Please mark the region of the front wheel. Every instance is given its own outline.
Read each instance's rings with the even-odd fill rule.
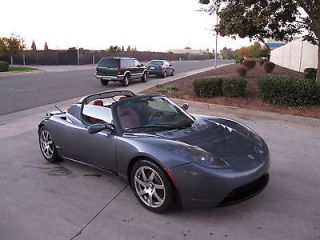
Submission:
[[[162,169],[157,165],[150,161],[146,160],[141,160],[136,163],[133,167],[130,176],[130,183],[136,197],[141,204],[147,209],[153,212],[162,212],[167,210],[173,205],[174,199],[173,188],[170,180]]]
[[[39,144],[41,152],[45,159],[49,162],[54,162],[60,160],[60,158],[57,151],[50,132],[44,127],[42,127],[39,132]]]
[[[171,75],[172,76],[174,76],[174,70],[172,70]]]

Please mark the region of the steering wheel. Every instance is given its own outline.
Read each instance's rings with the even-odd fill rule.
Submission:
[[[160,117],[164,115],[164,113],[163,112],[157,111],[153,113],[152,113],[148,119],[149,122],[152,122],[156,120],[157,119],[162,118]]]

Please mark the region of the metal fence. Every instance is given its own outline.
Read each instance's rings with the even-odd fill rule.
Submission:
[[[270,61],[274,62],[276,64],[296,71],[303,72],[305,68],[317,68],[318,64],[318,46],[313,45],[306,41],[302,41],[302,39],[297,39],[283,46],[278,48],[271,51]]]
[[[175,60],[204,60],[212,58],[212,56],[205,54],[201,54],[197,55],[193,54],[180,54],[160,52],[152,52],[130,51],[126,51],[115,53],[110,52],[101,50],[100,51],[88,50],[68,49],[70,50],[28,50],[13,56],[11,60],[10,56],[0,56],[0,60],[4,60],[14,64],[21,65],[73,65],[96,64],[100,58],[108,56],[129,57],[136,58],[141,61],[148,61],[152,59],[165,59],[170,61]]]

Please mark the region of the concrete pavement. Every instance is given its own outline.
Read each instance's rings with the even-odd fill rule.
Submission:
[[[315,119],[255,111],[231,107],[187,101],[176,100],[180,104],[185,101],[190,104],[189,112],[227,117],[243,123],[257,131],[268,143],[271,154],[270,183],[264,191],[252,199],[237,205],[216,209],[175,210],[161,215],[149,212],[142,207],[135,198],[130,188],[111,175],[74,163],[66,161],[56,164],[48,164],[43,158],[39,150],[36,130],[37,124],[45,113],[52,105],[45,106],[0,116],[0,193],[0,239],[11,240],[29,240],[46,239],[50,240],[69,239],[85,240],[116,239],[219,239],[245,240],[249,239],[270,240],[315,240],[320,239],[320,160],[320,120]],[[136,91],[142,91],[143,83],[130,86]],[[63,107],[68,105],[75,100],[70,100],[57,104]]]

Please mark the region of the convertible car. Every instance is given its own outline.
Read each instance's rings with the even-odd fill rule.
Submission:
[[[163,95],[145,95],[137,96],[130,91],[111,91],[94,94],[83,98],[78,102],[72,105],[66,110],[48,113],[38,126],[39,141],[40,149],[45,159],[50,162],[65,159],[74,161],[113,173],[123,180],[129,183],[138,201],[147,209],[154,212],[162,212],[175,205],[179,205],[183,207],[212,207],[223,206],[239,202],[252,197],[263,190],[267,184],[269,179],[268,169],[270,164],[268,148],[264,140],[248,127],[228,119],[211,116],[197,115],[187,113],[188,105],[184,104],[180,107]]]

